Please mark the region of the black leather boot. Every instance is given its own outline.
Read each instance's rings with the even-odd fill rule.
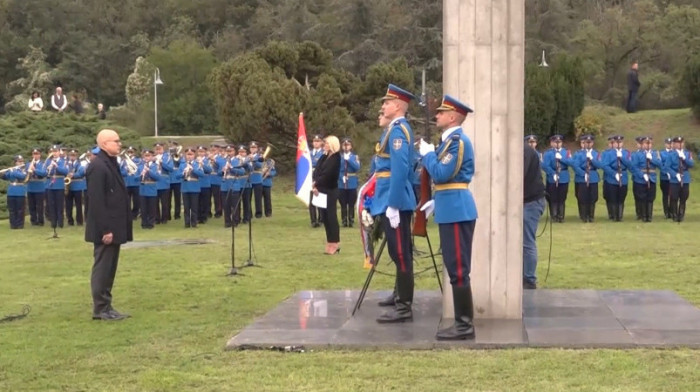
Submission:
[[[614,205],[612,202],[608,201],[606,201],[607,210],[608,212],[608,216],[610,220],[614,220]]]
[[[412,303],[414,283],[412,274],[397,272],[397,291],[398,295],[396,299],[394,308],[386,312],[375,320],[379,323],[397,323],[409,321],[412,321],[412,311],[411,307]]]
[[[586,213],[586,205],[579,202],[578,205],[578,211],[580,219],[584,222],[588,221],[587,220]]]
[[[455,323],[451,326],[445,329],[439,330],[436,335],[437,340],[461,340],[472,339],[476,336],[473,324],[473,303],[471,287],[457,287],[453,285],[452,288],[454,305]]]
[[[561,201],[559,206],[559,222],[562,223],[564,222],[565,216],[565,201]]]
[[[391,306],[395,306],[396,299],[397,295],[396,293],[396,289],[395,288],[391,295],[382,300],[378,302],[378,306],[383,307]]]
[[[646,222],[650,222],[652,221],[653,209],[653,202],[647,202],[646,205]]]
[[[684,219],[685,212],[686,208],[686,206],[684,202],[680,202],[679,209],[677,217],[677,221],[681,223]]]
[[[595,212],[595,204],[590,204],[589,206],[588,213],[589,211],[588,218],[588,222],[594,222]]]
[[[644,214],[642,210],[642,206],[641,202],[635,199],[635,203],[636,217],[637,220],[643,220],[643,218]]]

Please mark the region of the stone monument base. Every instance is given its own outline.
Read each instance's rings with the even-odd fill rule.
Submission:
[[[681,347],[700,348],[700,310],[673,292],[665,291],[530,290],[523,292],[523,320],[479,319],[475,320],[476,338],[470,341],[446,342],[434,340],[442,312],[441,293],[437,291],[416,291],[413,305],[414,321],[395,325],[379,324],[374,320],[386,309],[377,306],[378,301],[391,293],[387,291],[369,291],[361,308],[353,318],[351,313],[359,293],[355,290],[341,291],[301,291],[292,296],[229,340],[227,349],[265,348],[282,349],[302,346],[306,349],[410,349],[539,347],[586,348]]]

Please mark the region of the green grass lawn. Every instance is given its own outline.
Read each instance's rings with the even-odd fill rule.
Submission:
[[[273,218],[254,221],[254,257],[263,268],[245,269],[246,277],[226,278],[230,262],[230,233],[219,219],[195,229],[184,230],[182,221],[175,221],[147,232],[135,225],[135,240],[210,238],[216,244],[123,250],[114,291],[116,308],[134,317],[118,323],[92,322],[89,277],[92,260],[91,245],[83,242],[83,228],[71,227],[60,231],[60,240],[48,240],[50,229],[29,227],[20,231],[10,231],[6,221],[0,222],[0,315],[19,312],[24,303],[33,307],[27,318],[0,325],[0,391],[377,391],[400,390],[423,391],[695,391],[700,390],[700,350],[574,350],[542,349],[410,351],[319,351],[300,354],[260,351],[224,352],[225,342],[246,325],[300,289],[359,289],[365,279],[357,229],[341,229],[342,252],[336,257],[323,256],[324,230],[309,228],[306,208],[293,197],[289,182],[275,188]],[[630,194],[624,223],[607,222],[603,203],[598,204],[596,224],[579,223],[573,198],[569,201],[566,223],[554,225],[550,277],[544,282],[550,239],[548,231],[539,241],[541,287],[549,288],[642,289],[672,289],[695,304],[700,305],[700,270],[697,233],[700,229],[700,188],[693,186],[686,222],[678,225],[660,218],[658,201],[655,222],[646,225],[636,222]],[[236,234],[238,263],[246,259],[247,233],[240,229]],[[437,284],[432,274],[417,278],[417,289],[435,289]],[[389,276],[375,277],[372,289],[389,289],[393,282]],[[381,269],[391,271],[385,263]]]

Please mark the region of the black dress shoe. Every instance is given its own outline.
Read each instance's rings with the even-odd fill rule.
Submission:
[[[93,314],[92,320],[112,321],[117,321],[125,319],[129,317],[128,315],[124,315],[113,311],[107,311],[97,314]]]
[[[524,281],[523,284],[523,288],[526,289],[535,289],[537,288],[536,283],[532,283],[527,281]]]

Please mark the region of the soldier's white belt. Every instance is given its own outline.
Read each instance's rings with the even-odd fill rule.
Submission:
[[[142,181],[141,184],[154,184],[157,182],[155,181]]]
[[[464,190],[468,189],[469,185],[469,183],[449,183],[445,184],[436,184],[434,188],[436,192],[440,191],[451,190]]]
[[[347,173],[346,176],[351,177],[356,177],[357,175],[357,173]]]
[[[375,177],[378,178],[388,178],[391,176],[391,172],[389,171],[381,171],[383,172],[379,172],[375,173]]]

